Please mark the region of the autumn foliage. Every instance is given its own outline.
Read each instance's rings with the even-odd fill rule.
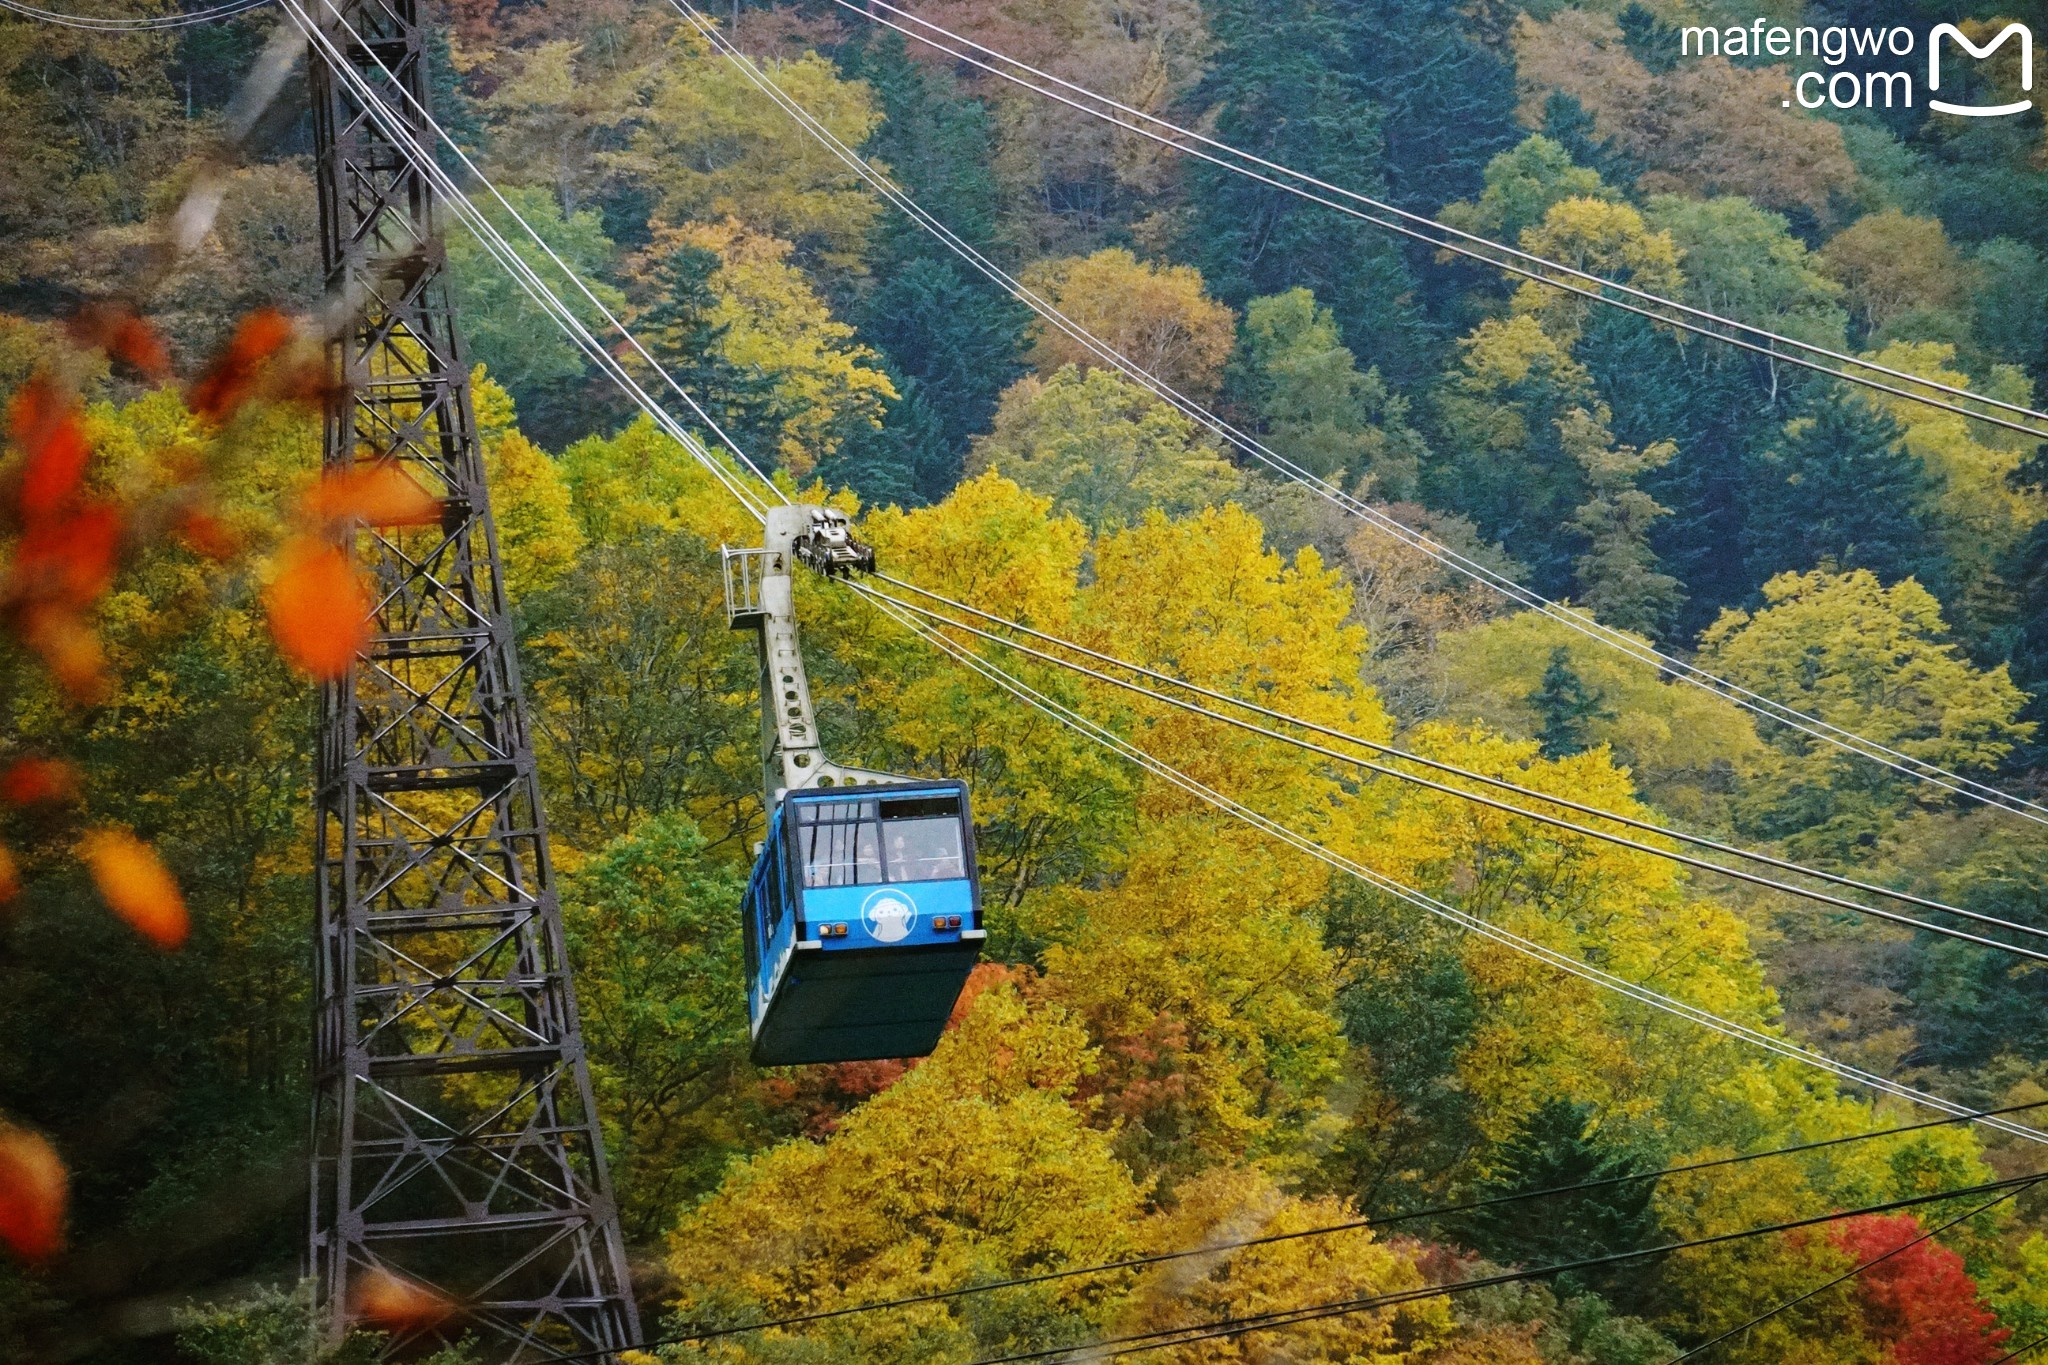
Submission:
[[[100,830],[88,834],[82,842],[82,854],[100,896],[115,913],[149,941],[166,950],[181,946],[189,931],[188,913],[178,887],[151,848],[124,830]]]
[[[38,1262],[54,1254],[62,1243],[65,1211],[68,1199],[68,1180],[64,1166],[47,1140],[40,1135],[0,1123],[0,1242],[25,1261]]]
[[[266,590],[264,599],[272,631],[280,650],[295,667],[313,678],[332,678],[344,672],[369,635],[368,615],[372,604],[367,591],[343,549],[310,536],[298,536],[286,544],[277,555],[275,576]]]
[[[0,771],[0,803],[18,806],[69,801],[79,796],[81,779],[75,767],[64,760],[31,756],[19,759]]]
[[[209,463],[182,452],[164,462],[174,475],[168,486],[123,502],[95,481],[96,438],[79,397],[47,370],[23,383],[8,406],[6,431],[17,455],[0,472],[0,625],[39,659],[60,693],[77,707],[92,707],[106,698],[114,681],[96,617],[127,561],[164,541],[231,570],[258,547],[213,512]],[[440,504],[394,461],[374,457],[316,481],[300,498],[296,527],[275,550],[263,600],[278,650],[302,674],[323,680],[344,672],[368,637],[372,596],[344,547],[354,528],[430,526],[440,519]],[[237,416],[257,401],[320,406],[333,395],[324,349],[283,313],[265,310],[248,315],[184,395],[186,407],[217,442],[230,443]],[[103,901],[146,941],[166,950],[181,947],[190,931],[188,909],[174,879],[148,844],[125,830],[93,829],[78,838],[77,848]],[[80,311],[65,330],[75,344],[97,350],[147,379],[160,381],[170,374],[170,350],[151,326],[121,306],[94,305]],[[19,807],[73,805],[83,796],[79,772],[62,757],[19,756],[0,770],[0,804]],[[0,845],[0,904],[16,896],[21,876],[14,853]]]
[[[0,615],[28,647],[40,655],[56,681],[75,701],[91,701],[105,686],[103,654],[85,614],[112,583],[123,527],[122,515],[109,503],[88,497],[83,491],[91,450],[78,400],[45,376],[26,383],[10,405],[9,434],[23,456],[12,477],[11,506],[5,509],[17,537],[0,586]]]
[[[375,1327],[397,1334],[430,1330],[442,1324],[455,1314],[456,1308],[446,1297],[415,1281],[380,1268],[374,1268],[362,1276],[354,1291],[355,1311],[363,1321]]]
[[[2011,1331],[1997,1326],[1995,1317],[1979,1299],[1978,1289],[1956,1251],[1924,1236],[1919,1220],[1910,1214],[1860,1216],[1830,1226],[1829,1235],[1834,1246],[1865,1268],[1854,1278],[1853,1289],[1870,1337],[1890,1344],[1889,1365],[1986,1365],[1998,1357]]]
[[[265,364],[291,340],[295,331],[290,321],[281,314],[267,309],[243,319],[227,346],[187,392],[187,405],[196,414],[217,423],[226,420],[255,394]]]

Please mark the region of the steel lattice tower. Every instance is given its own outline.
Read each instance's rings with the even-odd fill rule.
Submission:
[[[639,1332],[584,1056],[463,354],[455,330],[432,188],[317,55],[309,62],[327,291],[350,318],[334,345],[344,396],[331,406],[324,439],[327,469],[392,457],[442,504],[438,526],[361,528],[349,548],[375,584],[374,636],[346,678],[323,688],[317,777],[316,996],[311,1265],[322,1318],[337,1333],[349,1322],[363,1277],[379,1269],[443,1293],[466,1310],[456,1329],[477,1333],[490,1359],[517,1363],[626,1346]],[[428,82],[417,0],[339,0],[323,31],[427,148],[435,141],[405,97],[426,103]]]

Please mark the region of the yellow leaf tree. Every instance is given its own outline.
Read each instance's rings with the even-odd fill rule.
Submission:
[[[1243,483],[1239,471],[1197,435],[1193,422],[1143,389],[1108,370],[1083,370],[1068,364],[1046,380],[1027,375],[1002,394],[990,433],[976,439],[969,460],[969,472],[994,471],[1054,500],[1055,505],[1096,530],[1133,521],[1154,507],[1175,515],[1225,501]]]
[[[655,252],[691,245],[714,252],[722,262],[709,281],[717,300],[709,321],[723,330],[717,343],[732,364],[771,375],[782,400],[779,438],[774,452],[750,451],[758,463],[768,458],[801,479],[836,451],[855,429],[880,427],[885,404],[899,396],[889,378],[876,364],[876,353],[855,341],[854,329],[836,318],[811,281],[792,261],[793,245],[729,218],[717,223],[692,223],[660,234]]]
[[[867,239],[883,207],[866,186],[690,29],[682,29],[662,66],[624,163],[651,183],[658,195],[654,217],[670,224],[735,217],[756,231],[792,242],[805,258],[842,273],[859,273]],[[839,78],[832,63],[814,52],[792,60],[769,59],[761,64],[766,75],[849,146],[860,147],[883,118],[867,85]]]
[[[985,1280],[1113,1260],[1151,1248],[1141,1216],[1145,1193],[1069,1099],[1095,1063],[1085,1033],[1064,1009],[1027,1003],[1011,985],[988,988],[928,1061],[846,1118],[826,1142],[786,1141],[733,1168],[720,1189],[677,1225],[669,1243],[668,1269],[677,1287],[675,1307],[687,1320],[739,1322],[956,1288]],[[810,1337],[828,1358],[964,1362],[984,1355],[1065,1343],[1098,1330],[1128,1282],[1128,1273],[1075,1278],[1006,1292],[992,1313],[970,1299],[919,1305],[759,1335],[728,1337],[690,1349],[683,1358],[734,1361],[787,1358],[777,1348],[796,1336]]]
[[[1208,297],[1201,273],[1190,266],[1143,263],[1125,248],[1109,248],[1085,257],[1069,257],[1037,262],[1023,273],[1022,282],[1079,325],[1148,372],[1199,401],[1214,397],[1234,341],[1235,317],[1228,307]],[[1041,321],[1034,323],[1031,363],[1044,375],[1067,365],[1097,365],[1103,362],[1069,335]]]
[[[1910,578],[1888,587],[1865,569],[1843,574],[1819,571],[1781,574],[1763,585],[1764,606],[1756,612],[1726,611],[1702,636],[1702,661],[1708,668],[1756,692],[1917,758],[1949,768],[1982,769],[1995,764],[2036,728],[2018,718],[2027,696],[2012,684],[2006,664],[1985,670],[1969,662],[1951,642],[1938,600]],[[1798,732],[1780,729],[1770,738],[1791,760],[1794,780],[1843,792],[1890,787],[1876,766]]]

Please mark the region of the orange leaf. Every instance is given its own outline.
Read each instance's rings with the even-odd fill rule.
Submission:
[[[68,1185],[66,1169],[49,1142],[39,1135],[21,1129],[0,1127],[0,1239],[22,1258],[33,1262],[46,1259],[61,1246]]]
[[[395,1333],[430,1329],[444,1322],[456,1312],[455,1305],[444,1296],[416,1282],[380,1268],[373,1268],[358,1281],[355,1293],[355,1311],[360,1318],[374,1326]]]
[[[123,362],[152,380],[160,380],[168,376],[170,365],[168,350],[160,335],[125,304],[101,302],[88,305],[66,324],[67,331],[78,343],[102,350],[112,359]]]
[[[80,788],[79,774],[71,764],[63,760],[30,756],[20,759],[0,773],[0,800],[14,805],[66,801],[77,798]]]
[[[78,612],[59,603],[40,603],[23,612],[20,631],[23,642],[38,653],[53,676],[76,703],[89,704],[99,699],[106,687],[105,658],[97,637]]]
[[[162,949],[179,948],[189,933],[189,916],[176,883],[149,846],[125,831],[105,829],[88,832],[82,843],[82,852],[96,887],[108,907],[144,937]]]
[[[261,366],[290,340],[294,332],[293,323],[280,312],[265,309],[245,316],[227,345],[187,394],[187,406],[196,414],[221,423],[254,394]]]
[[[362,579],[341,549],[305,535],[288,540],[278,555],[276,574],[265,592],[265,602],[274,639],[289,662],[317,680],[342,676],[370,637],[372,601]]]
[[[306,495],[305,511],[323,523],[354,519],[370,526],[405,526],[438,524],[442,516],[441,504],[421,487],[398,461],[381,458],[328,474]]]
[[[178,529],[180,539],[191,551],[203,557],[219,561],[229,560],[239,553],[243,544],[241,536],[219,518],[207,512],[193,510],[187,512],[180,522]]]
[[[21,388],[9,408],[12,437],[27,457],[21,476],[18,507],[24,520],[32,521],[51,515],[75,494],[82,480],[90,450],[76,401],[44,376],[37,375]]]
[[[88,605],[105,592],[114,579],[123,524],[120,512],[107,504],[95,503],[66,516],[35,521],[23,533],[16,549],[13,590],[34,600],[53,601],[77,608]]]
[[[4,905],[16,897],[20,890],[19,869],[12,854],[5,845],[0,845],[0,905]]]

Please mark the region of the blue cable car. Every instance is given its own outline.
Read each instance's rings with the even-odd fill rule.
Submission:
[[[941,780],[788,792],[769,830],[743,900],[754,1061],[762,1065],[920,1056],[933,1050],[977,956],[983,936],[967,792],[960,782]]]
[[[759,632],[762,669],[764,796],[769,822],[742,902],[753,1060],[760,1066],[922,1056],[934,1049],[984,940],[968,792],[961,781],[917,779],[832,764],[820,748],[794,621],[791,567],[800,562],[826,575],[873,567],[873,553],[852,538],[843,512],[804,505],[769,508],[763,548],[724,551],[728,623]]]

